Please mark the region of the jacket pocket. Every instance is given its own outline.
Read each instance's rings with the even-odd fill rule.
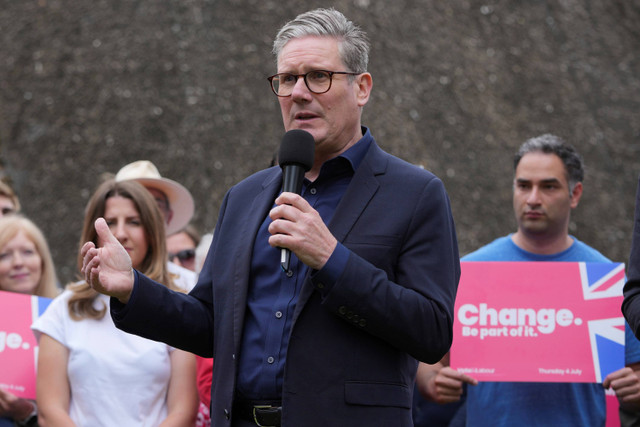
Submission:
[[[345,382],[345,401],[349,404],[369,406],[392,406],[410,409],[412,401],[411,391],[406,385],[400,384],[365,382],[352,382]]]

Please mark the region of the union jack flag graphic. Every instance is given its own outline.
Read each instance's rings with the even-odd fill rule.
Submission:
[[[600,383],[608,374],[617,370],[624,365],[625,324],[623,317],[588,321],[588,328],[596,379]],[[625,273],[624,264],[612,263],[581,263],[579,265],[584,300],[590,300],[622,296],[625,279]]]
[[[579,264],[584,300],[613,297],[618,297],[622,295],[623,289],[625,282],[625,273],[624,264],[616,263],[588,263],[580,262]]]
[[[624,318],[617,318],[588,321],[589,335],[595,372],[596,382],[601,382],[608,374],[617,370],[624,365],[625,325]]]
[[[34,295],[30,296],[31,302],[31,306],[32,322],[35,322],[36,319],[43,314],[46,309],[49,305],[53,299],[43,297],[39,297]]]

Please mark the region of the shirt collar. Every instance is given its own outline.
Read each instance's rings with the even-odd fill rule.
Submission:
[[[338,157],[344,158],[350,163],[353,170],[355,172],[364,158],[370,146],[373,141],[373,138],[368,128],[362,126],[363,137],[357,142]]]

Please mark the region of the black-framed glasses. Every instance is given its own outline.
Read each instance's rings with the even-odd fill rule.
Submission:
[[[185,249],[187,250],[183,250],[176,253],[169,253],[168,256],[169,260],[173,260],[176,256],[180,261],[187,261],[193,259],[195,256],[195,250],[193,249]]]
[[[280,97],[287,97],[291,95],[296,84],[299,78],[303,77],[305,84],[310,91],[316,94],[321,94],[330,90],[332,82],[332,78],[334,74],[354,75],[358,75],[362,73],[345,72],[339,71],[313,70],[303,74],[279,73],[267,78],[271,85],[272,90],[274,94]]]

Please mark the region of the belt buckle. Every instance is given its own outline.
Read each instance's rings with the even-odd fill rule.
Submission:
[[[271,405],[254,405],[252,411],[254,421],[258,427],[275,427],[277,426],[273,426],[263,425],[259,422],[257,417],[256,410],[269,409],[276,409],[278,408]]]

